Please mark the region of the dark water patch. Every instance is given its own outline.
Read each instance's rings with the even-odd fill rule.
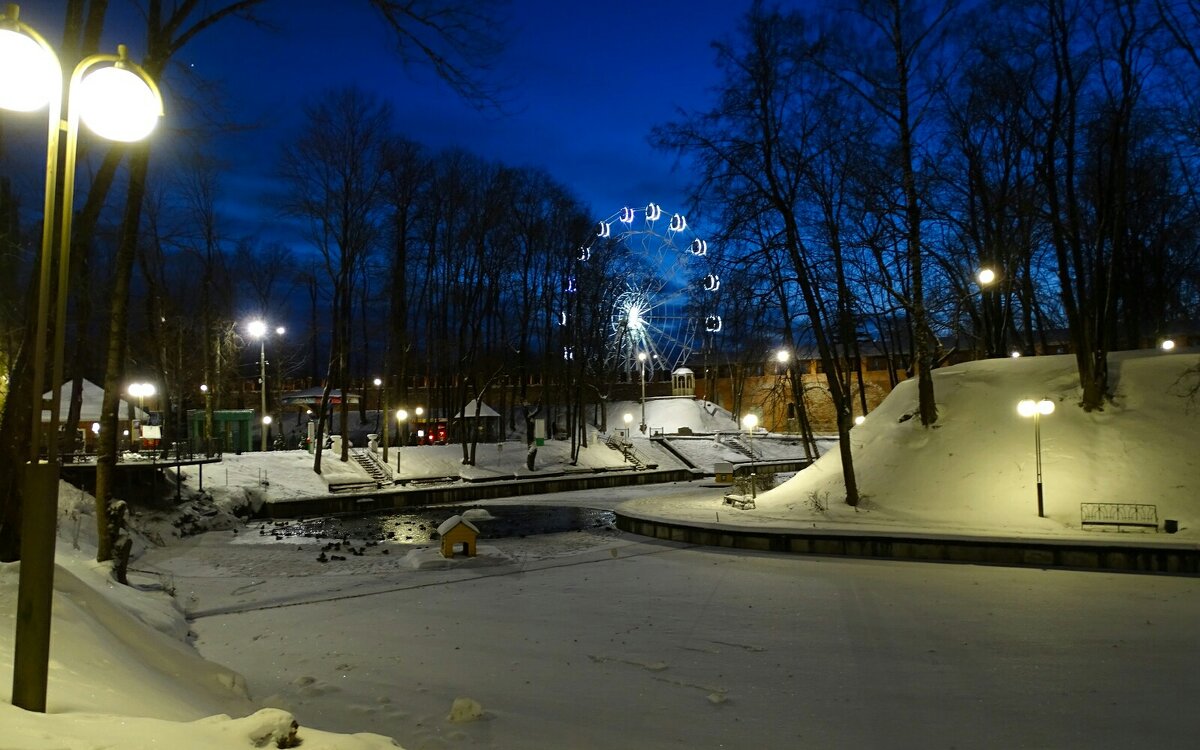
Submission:
[[[280,541],[304,541],[347,542],[354,544],[373,544],[384,541],[412,544],[426,544],[437,540],[437,527],[453,515],[461,515],[477,528],[481,539],[511,538],[596,528],[612,528],[615,523],[615,515],[610,511],[587,508],[559,506],[507,505],[503,506],[426,506],[351,516],[339,516],[269,522],[257,526],[259,536]]]

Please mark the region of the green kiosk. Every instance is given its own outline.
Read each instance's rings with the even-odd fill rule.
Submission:
[[[213,410],[213,437],[215,446],[222,452],[232,452],[237,454],[252,451],[252,437],[251,430],[254,422],[255,412],[253,409]],[[188,410],[188,435],[193,445],[202,446],[204,441],[205,427],[205,410]]]

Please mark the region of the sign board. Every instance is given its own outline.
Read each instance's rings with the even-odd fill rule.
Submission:
[[[545,419],[543,418],[538,418],[534,420],[534,437],[538,439],[543,440],[547,437]]]

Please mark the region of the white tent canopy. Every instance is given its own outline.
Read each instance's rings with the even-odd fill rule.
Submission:
[[[92,421],[98,421],[100,418],[104,392],[103,388],[85,379],[82,382],[82,405],[79,417],[79,422]],[[59,421],[64,422],[68,419],[70,406],[71,382],[67,381],[61,388],[60,399]],[[128,419],[129,404],[123,399],[119,401],[118,420]],[[148,418],[148,413],[134,406],[134,420],[144,420]],[[41,419],[42,423],[48,423],[50,419],[50,409],[43,409]],[[43,402],[48,402],[51,397],[51,391],[46,391],[43,395]]]
[[[476,413],[476,400],[472,398],[455,417],[455,419],[464,418],[472,419],[477,417],[482,418],[498,418],[500,415],[495,410],[485,403],[480,403],[478,415]]]

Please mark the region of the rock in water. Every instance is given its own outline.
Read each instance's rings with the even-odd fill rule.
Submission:
[[[452,722],[459,723],[474,721],[483,718],[483,710],[481,705],[474,699],[460,697],[455,699],[450,713],[447,719]]]

